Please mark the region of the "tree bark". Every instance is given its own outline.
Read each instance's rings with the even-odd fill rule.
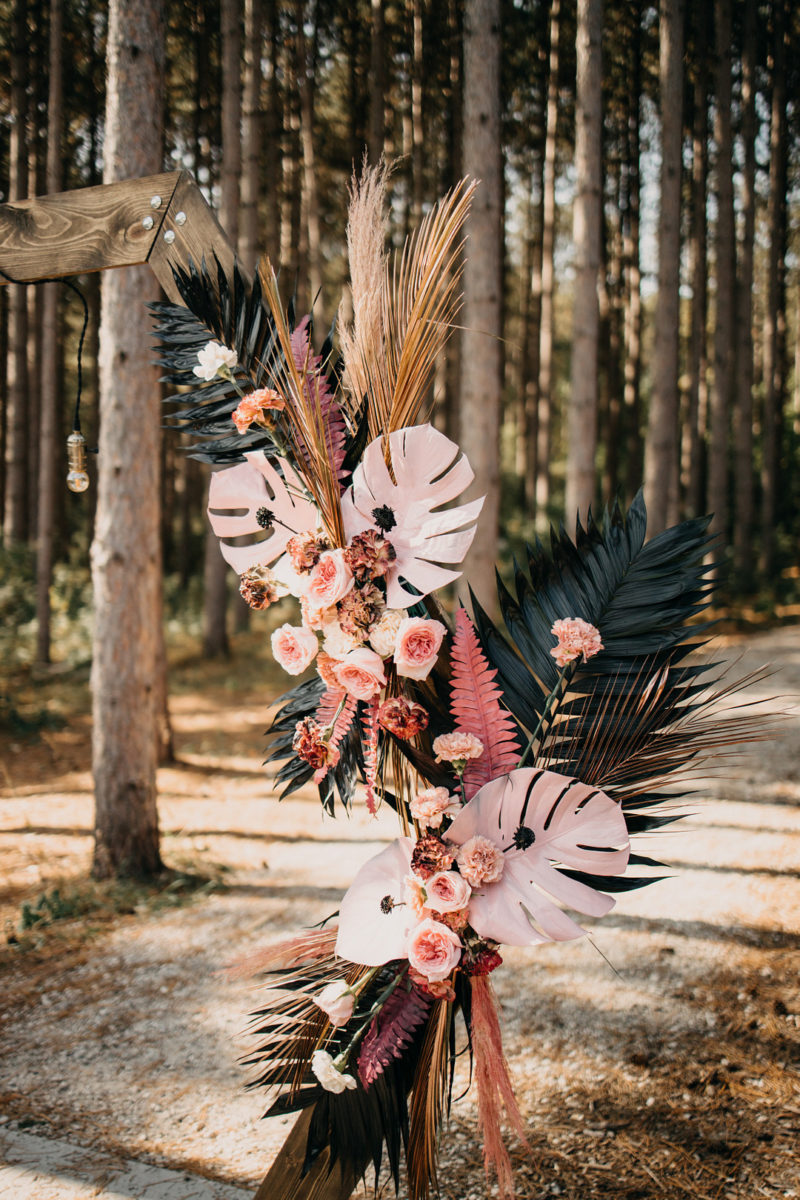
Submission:
[[[302,165],[302,194],[303,224],[306,230],[308,253],[309,312],[318,301],[322,285],[321,237],[316,168],[314,130],[315,81],[318,33],[316,0],[304,0],[298,0],[297,12],[298,16],[298,70],[300,77],[300,86]],[[305,29],[306,22],[312,27],[311,39],[306,36]]]
[[[6,545],[25,541],[28,523],[27,502],[27,436],[26,413],[27,385],[27,289],[23,286],[11,286],[8,303],[8,345],[5,474],[4,537]],[[15,0],[12,22],[11,84],[11,126],[9,140],[9,201],[25,198],[28,184],[26,145],[27,102],[26,97],[27,3],[23,0]]]
[[[556,212],[555,197],[561,14],[560,0],[552,0],[549,27],[549,69],[547,89],[545,148],[543,173],[542,218],[541,287],[539,350],[537,472],[535,486],[536,515],[546,515],[550,499],[551,418],[553,403],[554,298],[555,294],[554,257]]]
[[[736,364],[736,390],[734,414],[735,494],[734,533],[734,565],[739,585],[747,588],[752,581],[753,485],[753,297],[755,221],[756,67],[757,32],[757,0],[746,0],[741,65],[741,89],[743,166],[741,188],[742,233],[738,258]]]
[[[262,136],[261,90],[262,77],[261,60],[263,37],[263,16],[261,0],[244,0],[244,79],[242,105],[242,160],[238,238],[238,254],[245,271],[254,272],[260,250],[259,227],[260,159]]]
[[[735,243],[732,172],[731,85],[731,0],[715,0],[715,103],[714,136],[717,147],[716,177],[717,195],[716,268],[716,319],[714,333],[714,368],[709,407],[710,436],[707,504],[712,517],[711,531],[728,541],[728,468],[729,430],[733,381],[732,366],[735,329]]]
[[[48,283],[43,286],[42,344],[40,398],[40,445],[36,571],[37,661],[41,664],[49,663],[51,657],[50,634],[50,588],[52,579],[55,509],[55,476],[56,472],[59,399],[59,362],[58,283]],[[63,21],[62,0],[50,0],[48,125],[46,169],[46,189],[49,194],[62,191],[63,83],[63,62],[62,55]]]
[[[680,269],[680,217],[682,162],[683,25],[684,15],[683,0],[661,0],[659,72],[660,88],[661,146],[658,291],[656,308],[652,390],[645,455],[644,495],[648,514],[648,533],[655,534],[678,521],[679,444],[678,437],[678,413]]]
[[[424,65],[423,56],[423,23],[422,0],[412,0],[412,53],[411,98],[412,154],[412,225],[417,228],[422,217],[422,206],[425,190],[424,169],[423,80]]]
[[[460,444],[476,475],[472,493],[486,497],[473,544],[463,568],[462,586],[468,579],[480,602],[491,612],[495,610],[495,573],[500,497],[499,436],[502,384],[501,336],[502,332],[502,210],[500,116],[500,0],[467,0],[465,10],[464,45],[464,76],[463,165],[466,173],[481,180],[466,227],[467,250],[463,284],[464,301],[461,352],[461,423]]]
[[[384,151],[385,121],[386,68],[385,45],[385,0],[371,0],[370,43],[370,80],[368,149],[370,162],[374,165],[378,163]]]
[[[707,212],[708,138],[708,60],[707,13],[701,8],[697,13],[696,44],[696,71],[693,88],[693,144],[689,249],[689,274],[692,292],[690,344],[689,348],[687,421],[684,431],[684,464],[686,509],[689,516],[699,516],[704,504],[704,465],[708,411],[707,285]]]
[[[786,9],[785,0],[775,0],[773,8],[773,33],[771,75],[772,93],[770,131],[770,160],[769,195],[767,221],[769,234],[767,300],[764,323],[763,350],[764,399],[762,420],[761,529],[760,570],[768,580],[774,566],[775,527],[779,481],[779,451],[782,414],[784,368],[783,343],[786,222],[787,155],[786,146]]]
[[[584,517],[595,497],[596,484],[595,465],[598,393],[598,276],[600,261],[600,247],[602,111],[602,0],[578,0],[577,21],[576,144],[575,149],[576,192],[574,208],[573,235],[575,250],[575,283],[570,397],[567,412],[566,519],[570,524],[577,512]]]
[[[624,357],[623,400],[627,446],[627,495],[630,500],[641,484],[643,468],[642,458],[641,419],[641,278],[640,255],[640,165],[641,41],[641,0],[635,0],[630,51],[627,65],[629,78],[627,105],[626,170],[626,211],[623,236],[623,252],[625,277],[624,296]]]
[[[109,272],[103,278],[100,344],[101,408],[97,518],[92,553],[95,614],[93,668],[93,763],[95,783],[95,849],[93,871],[97,877],[154,874],[161,869],[156,801],[156,775],[160,640],[159,449],[161,413],[157,370],[152,364],[151,334],[145,303],[158,297],[158,287],[148,267]],[[104,154],[104,182],[153,173],[161,169],[164,72],[164,13],[162,0],[110,0],[107,51],[108,75]]]

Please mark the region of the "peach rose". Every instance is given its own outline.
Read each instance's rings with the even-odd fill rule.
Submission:
[[[311,572],[306,590],[307,601],[312,607],[320,609],[328,608],[344,597],[354,585],[354,577],[342,548],[323,552]]]
[[[273,632],[271,639],[272,652],[279,665],[289,674],[299,675],[309,666],[317,653],[318,643],[316,635],[309,630],[302,627],[294,627],[287,623]]]
[[[427,677],[436,661],[441,643],[446,632],[445,626],[439,621],[421,618],[406,618],[399,624],[394,653],[394,661],[398,675],[415,679],[423,679]]]
[[[456,912],[465,908],[468,904],[471,893],[471,887],[465,878],[457,872],[451,871],[443,871],[432,875],[425,883],[425,888],[427,895],[427,906],[438,913],[447,913]]]
[[[410,966],[424,976],[427,981],[438,982],[447,979],[460,960],[462,948],[460,940],[456,934],[446,926],[430,918],[426,918],[410,932],[406,949]]]
[[[358,699],[365,700],[371,699],[386,683],[382,660],[374,651],[362,646],[349,652],[332,668],[332,672],[340,687]]]
[[[497,882],[502,875],[505,863],[501,849],[487,838],[477,835],[460,846],[457,856],[457,863],[461,874],[472,888],[477,888],[483,884]]]
[[[418,792],[410,804],[410,812],[412,817],[428,828],[440,828],[444,816],[454,816],[460,809],[460,801],[444,787],[435,787]]]

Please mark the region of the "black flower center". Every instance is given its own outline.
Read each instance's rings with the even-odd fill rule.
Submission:
[[[529,827],[525,825],[520,825],[515,832],[513,840],[514,844],[517,849],[525,850],[535,843],[536,837],[535,832]]]
[[[379,529],[386,533],[390,531],[398,524],[393,510],[387,505],[383,505],[372,510],[372,515],[375,522]]]
[[[380,910],[385,916],[391,913],[395,905],[391,895],[387,894],[380,900]]]
[[[268,530],[272,528],[275,520],[274,512],[263,506],[256,511],[256,521],[261,528]]]

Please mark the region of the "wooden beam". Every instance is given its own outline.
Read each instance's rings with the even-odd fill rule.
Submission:
[[[233,247],[191,174],[185,171],[180,173],[165,214],[147,260],[167,296],[176,303],[182,303],[172,276],[172,266],[187,266],[190,258],[199,265],[204,256],[210,267],[216,254],[227,275],[231,276],[235,256]]]
[[[32,280],[55,278],[146,263],[155,243],[175,190],[184,173],[170,173],[32,198],[0,206],[0,268],[15,279]],[[0,275],[0,284],[9,282]]]

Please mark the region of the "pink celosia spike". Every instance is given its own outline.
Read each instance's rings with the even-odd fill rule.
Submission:
[[[362,723],[364,731],[363,749],[366,789],[366,801],[368,810],[372,816],[376,814],[379,801],[376,791],[377,783],[377,758],[379,693],[367,703],[367,708],[362,718]]]
[[[491,669],[480,647],[472,622],[464,609],[459,607],[456,614],[456,631],[452,645],[451,712],[457,729],[477,735],[484,747],[483,755],[470,761],[464,775],[465,792],[469,800],[482,785],[516,767],[520,752],[513,719],[501,704],[502,693],[494,681],[497,670]]]
[[[488,1182],[490,1167],[495,1169],[501,1200],[510,1200],[515,1195],[511,1162],[501,1134],[501,1103],[505,1110],[509,1121],[527,1148],[524,1122],[518,1107],[503,1050],[499,1019],[488,975],[471,978],[470,1030],[477,1088],[478,1119],[484,1142],[484,1163]]]

